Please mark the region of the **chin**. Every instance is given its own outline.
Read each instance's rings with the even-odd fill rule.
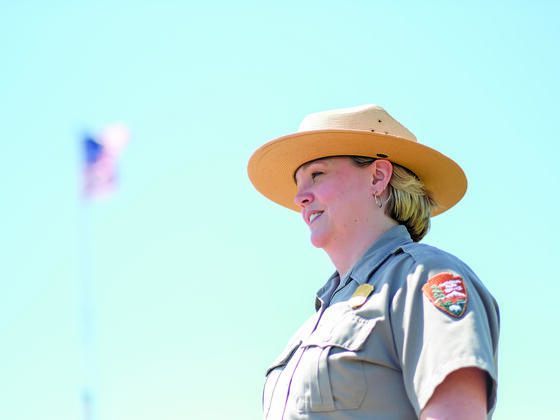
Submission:
[[[313,246],[317,248],[325,248],[328,242],[328,236],[319,232],[312,232],[311,237],[310,239]]]

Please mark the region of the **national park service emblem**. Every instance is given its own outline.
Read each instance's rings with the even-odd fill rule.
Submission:
[[[468,295],[466,287],[461,277],[448,272],[444,272],[436,275],[430,278],[421,289],[431,302],[439,309],[459,319],[464,313],[467,307]]]

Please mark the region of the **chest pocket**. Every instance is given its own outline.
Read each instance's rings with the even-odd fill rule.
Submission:
[[[367,392],[367,385],[363,363],[360,358],[360,351],[364,347],[376,324],[379,319],[365,319],[350,311],[341,314],[333,313],[321,320],[315,332],[302,342],[303,354],[293,379],[292,386],[297,396],[297,410],[303,413],[308,412],[326,412],[330,411],[355,409],[359,407],[363,401]]]
[[[266,372],[266,381],[263,389],[262,402],[263,412],[266,418],[270,409],[272,400],[277,383],[282,371],[300,345],[302,340],[292,340],[286,347],[279,357],[270,365]]]

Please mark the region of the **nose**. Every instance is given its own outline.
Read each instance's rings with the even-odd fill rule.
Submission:
[[[298,191],[294,199],[296,205],[303,209],[304,208],[308,205],[313,202],[314,199],[313,194],[307,191]]]

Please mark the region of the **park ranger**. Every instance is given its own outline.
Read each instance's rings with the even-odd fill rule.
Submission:
[[[377,419],[388,420],[425,419],[489,419],[496,405],[499,314],[496,302],[471,269],[455,256],[420,242],[429,229],[430,219],[454,206],[465,193],[467,184],[465,174],[454,161],[417,141],[414,135],[379,106],[366,105],[312,114],[304,119],[298,132],[274,140],[259,148],[250,159],[248,170],[251,181],[262,194],[281,205],[300,212],[310,231],[312,244],[326,251],[337,270],[317,293],[314,314],[294,335],[280,355],[267,370],[263,398],[264,417],[271,420],[290,419]]]

